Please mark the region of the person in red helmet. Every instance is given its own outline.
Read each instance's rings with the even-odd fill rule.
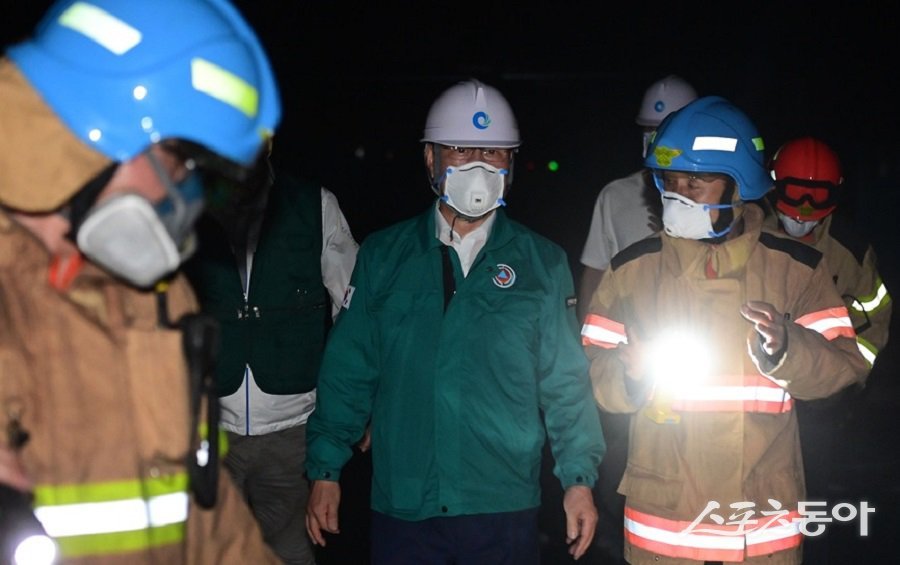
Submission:
[[[770,162],[770,172],[775,184],[772,199],[776,213],[767,219],[768,226],[807,244],[820,251],[825,258],[833,280],[845,303],[856,333],[857,346],[871,369],[887,342],[892,311],[891,297],[878,271],[876,255],[873,248],[838,210],[846,189],[840,161],[834,150],[821,140],[811,137],[802,137],[788,141],[780,147]],[[828,500],[834,498],[830,488],[838,444],[837,437],[851,413],[853,394],[861,389],[856,385],[826,399],[797,402],[797,410],[804,461],[808,500]],[[813,563],[828,564],[828,538],[821,536],[804,539],[804,557]]]
[[[786,142],[775,154],[770,164],[771,175],[775,183],[774,195],[776,215],[768,221],[771,228],[776,222],[779,230],[814,247],[825,255],[834,281],[847,306],[857,334],[857,346],[871,367],[887,341],[892,308],[891,297],[878,271],[876,254],[871,244],[863,240],[844,217],[835,213],[845,188],[840,161],[836,153],[823,141],[810,137],[803,137]]]

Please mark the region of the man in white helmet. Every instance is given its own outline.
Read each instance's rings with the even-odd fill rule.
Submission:
[[[654,207],[658,205],[655,188],[645,175],[645,170],[641,169],[627,176],[613,181],[603,187],[596,199],[589,232],[584,245],[581,257],[583,268],[579,286],[578,303],[579,320],[584,317],[591,296],[598,285],[613,256],[626,247],[658,231],[659,219]],[[680,76],[669,75],[651,84],[645,92],[635,123],[642,128],[642,157],[646,157],[646,151],[652,134],[666,116],[697,98],[696,90]]]
[[[583,319],[591,298],[613,257],[620,251],[657,231],[659,226],[658,195],[645,170],[641,169],[625,177],[614,180],[602,188],[596,199],[589,231],[581,257],[583,267],[578,292],[578,307],[579,319]],[[615,491],[624,469],[627,451],[628,419],[618,414],[601,413],[608,448],[595,489],[600,515],[616,524],[621,523],[624,510],[624,497]],[[645,157],[651,135],[668,114],[686,105],[697,97],[695,89],[678,75],[668,75],[649,86],[645,92],[635,121],[642,131],[642,156]],[[601,528],[594,543],[608,558],[623,562],[622,536],[618,530]]]
[[[548,435],[564,494],[567,542],[575,560],[589,547],[598,519],[590,491],[605,447],[596,406],[591,405],[586,360],[578,345],[572,280],[565,253],[556,245],[508,218],[503,210],[514,153],[521,142],[513,111],[499,91],[474,79],[451,86],[431,106],[423,136],[425,165],[437,200],[425,213],[370,235],[362,245],[342,309],[329,336],[319,376],[317,406],[308,423],[307,473],[312,483],[306,526],[313,541],[324,546],[327,534],[339,533],[340,472],[369,425],[373,458],[371,553],[373,563],[447,563],[538,564],[540,557],[538,526],[542,448]]]

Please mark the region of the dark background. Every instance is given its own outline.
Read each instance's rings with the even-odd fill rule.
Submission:
[[[633,121],[645,87],[669,73],[680,74],[703,94],[723,95],[747,112],[764,136],[769,157],[783,141],[799,135],[814,135],[828,142],[841,156],[850,193],[844,207],[875,247],[887,286],[900,296],[897,250],[900,159],[897,18],[895,3],[861,3],[853,9],[826,7],[824,3],[580,3],[243,1],[236,2],[257,30],[274,63],[282,91],[284,118],[276,139],[275,158],[281,166],[317,180],[336,193],[358,241],[374,230],[423,210],[434,198],[427,185],[419,140],[429,103],[456,80],[476,77],[501,89],[516,111],[524,142],[517,157],[514,188],[508,199],[510,215],[559,243],[568,253],[576,281],[580,273],[579,258],[596,194],[603,185],[640,167],[640,131]],[[847,413],[840,423],[836,495],[857,505],[863,499],[876,507],[867,539],[857,536],[857,522],[831,524],[831,563],[896,563],[890,547],[900,530],[898,411],[898,348],[893,342],[882,354],[865,390],[846,402]],[[346,487],[344,533],[332,541],[330,562],[357,563],[350,546],[365,540],[352,532],[363,526],[365,502],[355,508],[352,497],[366,495],[366,459],[356,457],[347,476],[360,481]],[[48,2],[4,3],[0,39],[4,46],[30,32]],[[557,173],[546,169],[550,159],[560,163]],[[553,480],[547,480],[548,498],[554,498]],[[549,552],[547,562],[567,560]]]

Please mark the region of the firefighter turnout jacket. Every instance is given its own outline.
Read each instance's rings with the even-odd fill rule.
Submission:
[[[732,238],[718,245],[660,234],[634,244],[616,256],[591,301],[582,334],[591,369],[595,398],[603,410],[631,414],[629,461],[618,491],[626,496],[625,523],[626,555],[630,563],[679,564],[700,560],[738,562],[757,558],[773,564],[799,564],[801,536],[797,503],[804,498],[804,474],[793,399],[823,398],[863,379],[868,367],[857,349],[847,310],[834,286],[821,253],[801,243],[762,229],[763,213],[755,204],[747,204]],[[700,354],[710,365],[708,379],[693,386],[676,386],[666,395],[628,377],[615,349],[633,335],[648,343],[673,330],[683,338],[694,334],[708,350]],[[762,354],[753,325],[742,317],[739,309],[748,301],[767,301],[786,317],[787,350],[776,364]],[[757,524],[735,523],[734,515],[753,516]],[[660,364],[673,368],[675,358]]]
[[[265,546],[254,519],[225,472],[219,476],[218,504],[211,511],[198,508],[189,497],[187,461],[191,432],[188,374],[179,331],[162,325],[156,294],[151,291],[140,291],[117,280],[89,263],[65,276],[52,269],[52,257],[41,242],[4,212],[0,212],[0,424],[5,426],[16,420],[31,436],[20,453],[34,484],[35,514],[58,543],[62,563],[99,565],[277,563],[275,555]],[[4,199],[28,200],[30,194],[59,189],[59,183],[81,187],[108,164],[68,132],[11,65],[0,65],[0,99],[0,125],[8,135],[0,136],[0,190]],[[185,278],[174,278],[167,294],[171,320],[196,309],[195,300]],[[61,287],[60,291],[48,281],[49,273]]]

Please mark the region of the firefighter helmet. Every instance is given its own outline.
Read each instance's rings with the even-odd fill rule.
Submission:
[[[37,27],[34,37],[8,49],[8,55],[63,123],[85,143],[115,161],[127,161],[152,144],[163,139],[181,139],[198,145],[238,165],[250,166],[279,122],[281,109],[274,75],[260,42],[236,8],[226,0],[158,0],[150,3],[118,0],[61,0],[52,6]]]
[[[698,99],[668,116],[655,132],[644,163],[646,167],[657,170],[724,173],[732,177],[737,184],[740,199],[746,201],[758,200],[768,192],[772,184],[764,164],[764,144],[755,126],[746,114],[724,98],[717,96],[707,96]]]
[[[770,162],[771,176],[775,183],[776,209],[796,221],[816,221],[828,215],[836,208],[843,180],[840,161],[836,153],[826,143],[811,137],[803,137],[786,142],[780,147]]]

